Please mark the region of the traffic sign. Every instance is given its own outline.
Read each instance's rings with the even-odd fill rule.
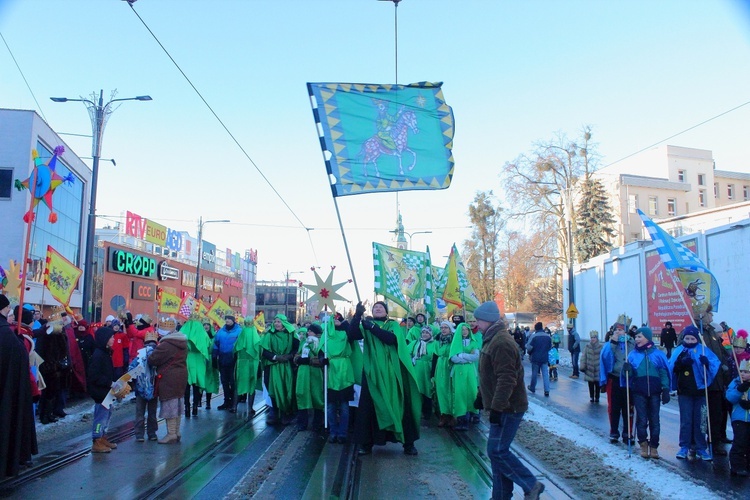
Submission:
[[[570,319],[574,319],[578,317],[579,312],[574,303],[571,303],[568,308],[566,312],[566,316]]]

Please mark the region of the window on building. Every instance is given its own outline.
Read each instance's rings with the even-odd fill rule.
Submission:
[[[732,200],[733,200],[735,195],[734,192],[734,185],[732,184],[728,184],[727,187],[727,199]]]
[[[202,284],[201,288],[204,290],[213,291],[213,289],[214,281],[212,277],[204,276],[202,276]]]
[[[668,198],[667,201],[667,207],[668,215],[671,216],[675,216],[676,214],[676,199],[674,198]]]
[[[746,201],[750,200],[750,186],[746,185],[744,186],[743,187],[743,199]]]
[[[686,182],[686,174],[685,170],[678,170],[678,181],[681,182]]]
[[[706,184],[706,178],[705,174],[698,174],[698,184],[701,186],[705,186]]]
[[[223,291],[223,287],[224,283],[221,279],[216,279],[214,282],[214,291],[220,293]]]
[[[653,216],[658,215],[658,200],[657,196],[649,196],[649,215]]]
[[[628,209],[629,213],[636,213],[636,209],[639,208],[638,205],[638,196],[634,194],[630,195],[628,195]]]
[[[640,233],[639,233],[633,232],[635,233],[631,233],[631,242],[634,242],[639,240],[640,238]]]
[[[706,205],[706,192],[704,189],[700,189],[698,194],[699,200],[699,206],[701,207],[705,207]]]
[[[719,199],[720,197],[719,189],[719,185],[718,183],[714,183],[714,195],[716,199]]]
[[[11,197],[13,182],[13,169],[6,168],[2,168],[0,171],[0,199],[10,199]]]

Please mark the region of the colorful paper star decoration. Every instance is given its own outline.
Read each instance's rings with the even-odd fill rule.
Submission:
[[[332,284],[334,265],[325,281],[323,281],[314,268],[312,268],[316,281],[316,285],[303,285],[304,287],[313,292],[313,294],[308,300],[308,302],[318,297],[319,304],[323,307],[327,307],[330,311],[335,312],[334,300],[340,300],[344,301],[348,300],[336,292],[350,281],[348,281],[337,284]]]
[[[58,218],[57,214],[54,210],[52,198],[55,190],[63,183],[72,184],[75,178],[71,173],[64,177],[60,176],[56,171],[58,157],[62,155],[64,151],[64,146],[57,146],[54,150],[54,154],[46,164],[39,156],[36,150],[32,150],[32,155],[35,165],[31,175],[24,182],[16,179],[15,184],[16,189],[20,191],[27,189],[32,193],[32,202],[31,207],[28,212],[24,214],[23,219],[25,222],[30,223],[34,220],[34,208],[41,202],[47,205],[50,211],[48,219],[50,223],[56,223]]]

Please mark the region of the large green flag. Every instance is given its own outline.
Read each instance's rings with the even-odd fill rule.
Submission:
[[[422,300],[425,296],[426,279],[425,281],[425,253],[396,248],[373,242],[374,272],[375,276],[374,283],[375,292],[380,294],[398,304],[408,311],[411,310],[408,300]]]
[[[385,191],[446,189],[451,184],[454,167],[452,151],[454,124],[452,109],[444,101],[440,83],[423,82],[407,85],[339,83],[308,83],[307,85],[330,179],[333,197]]]
[[[468,312],[473,312],[479,305],[481,303],[476,294],[468,278],[464,264],[454,243],[453,250],[456,256],[457,270],[460,293],[464,308]]]

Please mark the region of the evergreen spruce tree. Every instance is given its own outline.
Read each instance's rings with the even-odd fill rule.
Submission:
[[[600,180],[587,177],[583,182],[581,188],[581,197],[577,213],[575,247],[577,262],[584,262],[609,250],[612,246],[611,240],[616,234],[614,217],[606,195],[605,189]]]

